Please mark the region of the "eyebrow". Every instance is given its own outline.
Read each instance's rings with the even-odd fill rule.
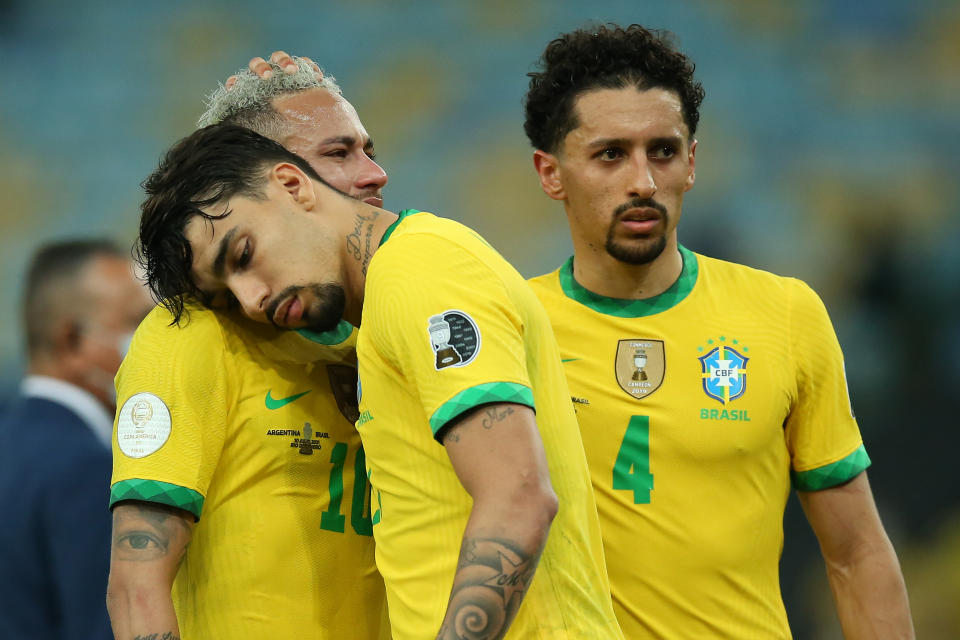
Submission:
[[[237,227],[233,227],[223,237],[219,245],[218,251],[212,266],[213,274],[218,278],[222,279],[224,275],[226,258],[230,246],[237,232]]]
[[[587,147],[594,148],[598,148],[614,146],[632,146],[633,142],[626,138],[602,138],[590,142]]]
[[[635,143],[627,138],[602,138],[590,142],[587,146],[590,148],[602,148],[614,146],[631,146]],[[656,146],[666,144],[671,144],[679,146],[682,144],[683,140],[681,136],[660,136],[652,139],[648,141],[648,146]]]
[[[356,144],[356,138],[352,136],[334,136],[323,140],[320,142],[319,146],[323,146],[333,144],[343,144],[346,146],[351,147]]]

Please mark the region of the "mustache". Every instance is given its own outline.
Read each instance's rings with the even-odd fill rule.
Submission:
[[[656,202],[653,198],[635,198],[617,207],[614,211],[614,219],[632,209],[639,208],[650,208],[659,212],[662,216],[667,217],[668,213],[666,207],[660,203]]]
[[[275,315],[280,304],[286,299],[292,295],[298,294],[303,288],[303,287],[296,285],[291,285],[280,292],[267,306],[265,310],[269,322],[277,328],[281,328],[275,323]]]

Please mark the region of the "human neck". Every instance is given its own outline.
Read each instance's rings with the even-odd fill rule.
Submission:
[[[399,218],[397,214],[357,201],[352,210],[352,215],[346,216],[350,223],[345,233],[344,252],[344,281],[346,285],[347,298],[344,315],[345,320],[359,328],[361,319],[366,276],[370,261],[378,248],[386,231]]]
[[[625,263],[610,256],[603,247],[575,246],[573,272],[575,280],[586,289],[601,296],[628,300],[647,299],[661,294],[671,287],[680,276],[683,268],[683,260],[679,252],[675,232],[668,237],[665,248],[658,257],[648,264],[636,265]]]

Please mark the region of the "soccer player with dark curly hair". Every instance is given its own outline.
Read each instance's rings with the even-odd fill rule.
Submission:
[[[530,282],[550,315],[559,343],[595,487],[616,613],[627,638],[789,638],[790,632],[779,588],[778,564],[783,542],[782,518],[792,486],[820,543],[842,628],[847,638],[912,638],[908,600],[897,559],[880,521],[864,471],[870,463],[848,397],[842,353],[822,301],[805,283],[697,254],[678,243],[677,229],[685,193],[694,186],[699,108],[704,95],[692,62],[672,45],[667,35],[634,25],[624,28],[612,25],[567,33],[548,44],[527,93],[525,130],[535,150],[534,163],[544,192],[565,206],[575,254],[557,270]]]

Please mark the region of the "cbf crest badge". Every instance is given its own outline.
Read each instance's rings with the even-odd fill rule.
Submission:
[[[665,352],[663,340],[632,339],[620,340],[618,344],[615,362],[615,372],[619,386],[628,394],[637,399],[642,399],[656,391],[662,384],[665,372]]]
[[[720,402],[724,405],[740,397],[744,394],[746,386],[746,366],[749,359],[732,347],[721,344],[699,358],[702,369],[702,382],[704,391],[706,395]]]

